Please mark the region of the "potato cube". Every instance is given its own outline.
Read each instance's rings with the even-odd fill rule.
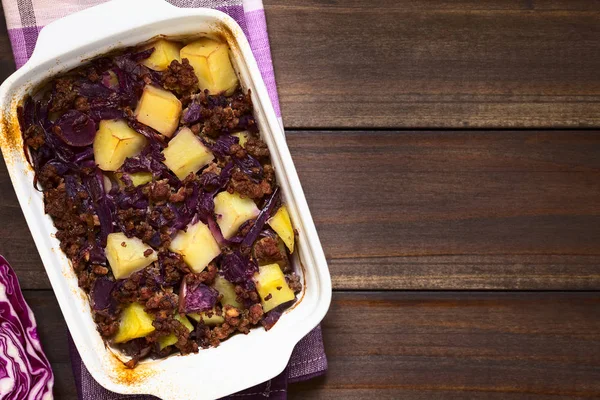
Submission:
[[[181,59],[187,58],[190,64],[193,68],[199,82],[199,86],[202,90],[208,89],[210,94],[215,95],[224,92],[226,96],[233,94],[238,84],[238,79],[229,57],[229,49],[227,44],[207,38],[203,38],[182,48],[180,54]]]
[[[171,137],[178,127],[180,117],[182,110],[182,105],[178,98],[171,92],[151,85],[146,85],[143,92],[135,112],[136,120],[150,127],[167,137]]]
[[[187,231],[180,231],[171,242],[169,249],[174,252],[182,255],[184,260],[195,273],[201,273],[213,259],[220,254],[221,249],[209,230],[208,226],[199,221],[193,225],[188,225]]]
[[[106,256],[113,273],[116,279],[123,279],[128,277],[132,274],[146,267],[158,259],[157,254],[151,247],[145,244],[138,238],[128,238],[124,233],[110,233],[107,238],[107,245],[105,249]],[[152,253],[145,255],[148,250],[152,250]]]
[[[223,316],[216,314],[214,310],[210,311],[212,312],[193,313],[187,315],[198,323],[202,320],[205,325],[210,326],[220,325],[225,321]],[[211,316],[207,315],[211,314]]]
[[[191,173],[195,173],[208,164],[214,159],[214,156],[202,143],[188,127],[184,127],[179,132],[169,143],[167,148],[162,151],[165,158],[164,163],[181,181]]]
[[[268,220],[267,222],[271,227],[279,236],[283,241],[292,254],[294,250],[294,240],[295,240],[293,227],[292,226],[288,211],[286,206],[282,205],[275,215]]]
[[[218,194],[214,199],[215,209],[215,213],[217,216],[217,221],[224,237],[228,239],[235,235],[240,227],[243,223],[258,216],[260,211],[252,199],[242,198],[239,194],[235,193],[231,194],[225,191]]]
[[[142,48],[145,50],[153,47],[154,50],[150,57],[142,61],[141,64],[155,71],[162,71],[166,70],[173,60],[181,61],[180,58],[180,52],[181,46],[177,43],[162,39],[160,39]]]
[[[160,350],[164,349],[165,347],[173,345],[177,343],[178,339],[174,334],[171,334],[166,336],[160,337],[158,341],[159,342]],[[187,317],[177,314],[173,318],[183,324],[190,333],[194,328],[190,322]]]
[[[220,301],[223,306],[230,305],[237,308],[242,308],[242,305],[236,300],[237,296],[234,285],[223,277],[219,275],[217,275],[214,282],[214,287],[219,293],[222,297]]]
[[[295,295],[286,282],[285,277],[279,265],[277,264],[271,264],[258,267],[260,271],[254,275],[255,284],[260,297],[264,312],[267,312],[279,305],[295,299]]]
[[[102,120],[99,125],[99,129],[96,134],[93,145],[94,158],[100,169],[107,171],[115,171],[122,166],[126,158],[133,157],[141,152],[146,145],[147,141],[145,137],[129,127],[127,123],[123,120]]]
[[[234,136],[238,138],[239,140],[239,145],[244,148],[245,148],[245,145],[248,140],[249,136],[249,132],[245,131],[240,131],[242,132],[237,132],[232,134],[232,136]]]
[[[113,340],[116,343],[123,343],[137,338],[144,337],[155,330],[154,326],[152,325],[153,317],[145,312],[142,305],[138,303],[132,303],[123,310],[120,318],[120,322],[118,330]]]

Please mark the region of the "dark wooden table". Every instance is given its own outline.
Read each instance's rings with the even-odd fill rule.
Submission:
[[[433,0],[425,2],[406,0],[320,0],[275,2],[265,1],[275,67],[289,143],[327,255],[335,289],[331,309],[322,326],[330,367],[328,376],[292,386],[290,398],[347,399],[480,399],[600,398],[600,130],[600,34],[600,2],[588,0]],[[37,316],[43,343],[55,370],[57,399],[76,399],[67,348],[66,328],[3,165],[0,174],[0,250],[16,269],[29,302]],[[5,27],[0,38],[0,71],[3,78],[15,70]]]

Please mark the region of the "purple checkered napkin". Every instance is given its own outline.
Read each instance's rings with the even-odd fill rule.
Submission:
[[[77,11],[105,2],[105,0],[2,0],[10,38],[17,67],[22,66],[32,54],[40,30],[50,22]],[[187,8],[206,7],[223,11],[236,20],[247,36],[277,115],[281,116],[272,62],[266,22],[262,0],[168,0],[174,5]],[[298,343],[286,369],[282,374],[262,384],[230,396],[227,398],[262,399],[266,398],[282,400],[287,398],[287,384],[307,380],[325,373],[327,369],[327,362],[320,327],[317,327]],[[147,396],[125,396],[110,392],[99,385],[91,376],[83,364],[71,340],[69,338],[72,364],[79,397],[86,400],[144,400],[154,398]]]

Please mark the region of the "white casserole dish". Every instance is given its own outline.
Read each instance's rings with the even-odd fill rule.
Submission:
[[[277,375],[284,369],[297,342],[314,328],[325,316],[331,300],[331,282],[325,257],[280,125],[277,119],[246,37],[237,23],[224,13],[209,9],[179,9],[161,0],[115,0],[72,15],[48,25],[41,31],[34,54],[25,65],[5,81],[0,88],[0,113],[1,117],[0,144],[14,188],[70,332],[83,361],[92,376],[105,388],[122,394],[150,394],[165,399],[214,399],[242,390],[265,381]],[[17,107],[25,95],[40,83],[57,74],[78,66],[82,61],[118,48],[139,44],[157,35],[176,36],[193,36],[217,31],[224,35],[232,50],[232,57],[244,88],[250,88],[261,133],[271,152],[272,162],[298,236],[294,261],[296,269],[304,278],[304,289],[296,306],[285,314],[272,330],[256,329],[247,335],[236,335],[219,346],[187,356],[173,356],[166,359],[145,361],[132,370],[126,369],[111,349],[106,348],[93,322],[87,296],[78,286],[75,274],[54,236],[55,230],[51,218],[44,213],[43,196],[33,186],[34,174],[24,155],[22,139],[16,114]]]

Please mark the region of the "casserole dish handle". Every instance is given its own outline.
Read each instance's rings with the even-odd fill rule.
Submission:
[[[92,51],[95,42],[109,35],[120,33],[126,26],[128,31],[133,24],[139,26],[160,19],[167,12],[171,15],[179,13],[184,14],[185,10],[172,5],[163,0],[113,0],[64,17],[52,22],[41,29],[36,46],[29,60],[39,63],[55,58],[55,55],[75,51],[79,52],[88,45]]]

